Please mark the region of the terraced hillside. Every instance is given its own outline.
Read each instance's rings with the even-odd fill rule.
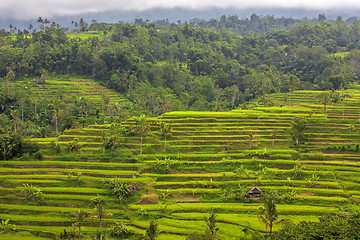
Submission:
[[[286,106],[294,106],[297,108],[304,109],[308,113],[315,113],[324,115],[324,93],[329,96],[329,102],[327,102],[326,107],[327,118],[336,119],[359,120],[360,94],[359,89],[359,85],[355,84],[350,85],[348,89],[339,91],[331,91],[325,92],[321,91],[317,91],[299,90],[294,92],[290,95],[289,93],[281,93],[273,94],[269,95],[269,100],[277,105]]]
[[[102,95],[106,95],[109,99],[110,103],[113,104],[119,103],[120,104],[128,101],[115,91],[104,87],[90,79],[74,78],[65,78],[61,79],[55,78],[46,79],[46,84],[39,84],[33,83],[29,85],[36,95],[41,96],[46,96],[49,98],[55,99],[59,96],[75,96],[79,98],[85,98],[91,100],[93,104],[97,107],[101,108],[103,103]]]
[[[20,159],[1,163],[1,193],[0,216],[16,224],[18,229],[29,231],[44,237],[54,238],[65,230],[71,231],[73,222],[69,214],[81,208],[91,211],[90,202],[98,193],[108,201],[107,211],[113,215],[104,217],[104,227],[109,227],[115,220],[125,222],[133,233],[144,234],[150,219],[157,219],[161,233],[158,239],[183,239],[192,232],[202,233],[205,228],[204,217],[214,210],[217,215],[220,239],[236,239],[249,233],[258,234],[265,231],[264,225],[258,221],[257,214],[263,199],[245,197],[246,192],[256,185],[266,193],[273,192],[279,196],[278,208],[282,218],[298,222],[302,220],[314,220],[325,213],[359,209],[360,197],[359,158],[359,92],[354,88],[346,91],[348,96],[335,103],[327,103],[327,120],[323,112],[323,105],[319,103],[319,92],[309,91],[294,91],[291,97],[291,107],[256,107],[251,110],[236,110],[229,112],[169,112],[157,118],[149,118],[151,133],[144,139],[143,154],[139,155],[141,145],[140,136],[132,134],[122,134],[121,147],[118,151],[107,150],[103,155],[103,132],[109,131],[110,125],[93,125],[86,128],[68,130],[58,139],[64,153],[57,154],[50,148],[52,139],[34,139],[42,145],[45,157],[41,159]],[[118,176],[122,182],[136,184],[137,195],[125,205],[110,195],[104,183]],[[22,191],[24,182],[39,187],[44,195],[44,200],[39,204],[24,200]],[[307,126],[304,132],[304,137],[297,146],[291,136],[292,121],[297,115],[307,119]],[[172,125],[172,136],[167,138],[167,146],[164,152],[164,140],[159,131],[159,121]],[[81,145],[81,152],[67,154],[65,149],[76,137]],[[85,222],[88,239],[96,231],[97,219]],[[136,124],[135,117],[121,124],[126,130]],[[276,100],[284,96],[278,94],[269,96]]]
[[[98,195],[102,195],[112,209],[107,210],[113,215],[105,221],[111,223],[114,219],[126,221],[128,220],[124,211],[118,204],[118,200],[110,198],[107,191],[103,186],[107,179],[117,177],[124,182],[134,182],[139,183],[150,180],[149,178],[143,177],[137,175],[138,170],[143,164],[137,163],[130,157],[126,155],[120,155],[116,158],[112,158],[104,156],[101,160],[93,156],[84,155],[83,157],[65,156],[64,157],[37,159],[24,159],[17,161],[11,161],[3,162],[1,168],[2,185],[1,218],[4,219],[10,218],[20,230],[26,229],[41,235],[53,238],[65,229],[69,231],[72,225],[70,213],[76,211],[80,208],[84,208],[90,211],[90,200]],[[23,183],[31,184],[40,188],[44,195],[44,200],[39,204],[35,204],[30,201],[25,201],[22,195]],[[95,228],[94,221],[90,221],[89,226],[93,226],[94,228],[88,228],[89,231]]]
[[[291,219],[295,222],[305,218],[315,220],[320,215],[326,212],[337,211],[339,207],[345,207],[358,201],[359,187],[356,179],[358,168],[358,163],[355,159],[359,157],[358,151],[349,153],[334,151],[332,147],[343,143],[338,140],[331,140],[334,133],[345,136],[348,130],[345,125],[343,129],[329,128],[334,130],[324,132],[324,140],[331,143],[324,148],[324,144],[318,143],[315,134],[309,134],[308,142],[299,148],[295,148],[289,134],[289,130],[291,119],[300,113],[264,113],[251,110],[249,111],[235,111],[231,113],[186,113],[182,114],[176,113],[164,114],[160,120],[172,122],[174,129],[174,136],[170,142],[171,149],[175,154],[154,155],[150,154],[142,156],[143,161],[152,166],[159,165],[158,160],[169,158],[176,162],[175,166],[169,172],[144,173],[144,175],[157,179],[153,185],[157,194],[161,196],[167,196],[170,201],[161,205],[138,204],[130,205],[134,209],[145,209],[152,212],[165,211],[168,218],[159,220],[165,229],[171,228],[174,233],[186,232],[186,228],[197,226],[193,231],[202,229],[203,219],[214,209],[218,214],[222,238],[227,239],[233,239],[242,234],[243,227],[251,227],[257,230],[264,230],[258,221],[256,213],[262,200],[243,198],[244,192],[249,190],[255,185],[266,191],[277,191],[282,199],[278,206],[284,218]],[[316,132],[328,124],[314,123],[318,120],[313,119],[309,123],[308,132]],[[355,161],[351,163],[336,160],[349,155],[353,156]],[[349,138],[347,144],[351,142],[352,150],[356,148],[357,140]],[[253,134],[253,150],[250,149],[249,131]],[[272,130],[276,130],[276,137],[271,136]],[[271,146],[274,139],[274,147]]]

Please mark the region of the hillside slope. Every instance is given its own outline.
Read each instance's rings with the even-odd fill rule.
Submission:
[[[266,193],[273,192],[279,196],[278,208],[283,218],[298,222],[302,220],[315,220],[325,213],[340,211],[351,211],[359,206],[360,198],[359,158],[359,111],[360,95],[356,86],[341,93],[340,101],[327,103],[327,119],[324,113],[324,104],[319,103],[322,92],[310,91],[294,91],[281,107],[257,107],[247,110],[236,110],[228,112],[168,112],[157,118],[148,118],[152,130],[144,139],[143,154],[139,155],[141,145],[140,136],[125,131],[118,139],[120,148],[116,151],[107,146],[102,155],[104,145],[112,136],[112,124],[92,125],[85,128],[67,130],[58,138],[62,153],[58,154],[51,150],[51,139],[36,139],[43,147],[44,159],[25,158],[1,162],[1,192],[0,215],[2,219],[9,219],[20,230],[26,230],[45,237],[55,238],[65,229],[70,232],[72,228],[70,213],[82,208],[93,212],[90,204],[92,198],[101,195],[108,203],[107,211],[113,215],[104,218],[104,227],[109,227],[115,221],[123,221],[133,233],[144,234],[150,219],[156,219],[161,230],[160,239],[185,239],[185,235],[194,232],[202,233],[204,229],[203,219],[213,210],[218,216],[219,238],[236,239],[244,234],[243,228],[253,229],[255,234],[265,230],[256,215],[263,199],[244,197],[247,191],[256,186]],[[126,204],[122,204],[117,198],[110,195],[105,183],[116,177],[126,183],[136,184],[137,194]],[[304,117],[307,122],[303,137],[297,146],[291,135],[292,123],[295,117]],[[23,183],[35,185],[43,192],[44,200],[40,202],[24,201]],[[164,140],[159,131],[159,121],[172,125],[172,135],[167,138],[167,146],[164,152]],[[96,231],[97,219],[91,219],[85,223],[88,239]],[[67,153],[68,146],[76,138],[81,148],[80,152]],[[135,118],[131,118],[120,125],[125,129],[132,129],[137,123]],[[283,101],[284,94],[268,95],[271,101]],[[329,92],[334,100],[338,93]],[[109,131],[110,135],[104,138],[103,134]],[[91,96],[89,88],[86,93]]]

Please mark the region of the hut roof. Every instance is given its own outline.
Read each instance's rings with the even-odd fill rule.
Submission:
[[[254,187],[246,193],[250,194],[259,194],[264,193],[257,187]]]

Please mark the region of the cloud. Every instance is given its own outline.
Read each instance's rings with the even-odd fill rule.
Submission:
[[[111,10],[121,10],[126,11],[133,10],[142,11],[154,8],[173,8],[177,7],[186,8],[193,10],[203,10],[214,7],[223,8],[236,8],[240,9],[255,8],[299,8],[309,10],[326,10],[330,9],[349,10],[360,9],[360,1],[356,0],[271,0],[209,0],[182,0],[178,1],[164,0],[112,0],[40,0],[0,0],[0,15],[4,18],[9,18],[21,20],[25,20],[34,19],[40,16],[49,18],[57,16],[79,14],[93,12],[99,12]]]

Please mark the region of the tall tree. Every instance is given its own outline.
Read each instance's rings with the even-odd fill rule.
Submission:
[[[56,134],[56,147],[58,144],[58,121],[60,116],[62,115],[63,111],[61,108],[62,102],[60,99],[54,99],[51,104],[48,104],[53,108],[52,112],[53,114],[53,118],[55,122]]]
[[[19,108],[21,108],[21,121],[24,122],[24,98],[21,98],[19,101]]]
[[[150,130],[150,125],[145,115],[142,115],[136,119],[135,124],[136,124],[135,128],[136,134],[140,136],[141,140],[140,151],[140,155],[142,155],[142,151],[143,139],[145,137],[149,134]]]
[[[95,213],[95,217],[99,219],[99,228],[100,240],[104,239],[103,238],[102,233],[102,218],[106,216],[107,216],[106,211],[106,207],[107,203],[106,202],[101,196],[97,195],[97,197],[93,198],[92,201],[92,206],[94,207]]]
[[[294,118],[291,123],[291,133],[295,139],[296,140],[296,144],[299,144],[299,138],[301,138],[303,137],[303,133],[306,128],[307,124],[306,118],[298,116]]]
[[[289,108],[291,105],[291,95],[293,91],[297,88],[296,79],[295,80],[294,76],[290,76],[289,83],[289,92],[290,90],[289,97]]]
[[[109,96],[104,93],[102,93],[102,102],[103,100],[102,105],[102,115],[104,115],[104,112],[105,106],[108,110],[108,106],[110,102],[110,100]]]
[[[112,145],[111,147],[114,151],[114,149],[118,149],[120,145],[122,137],[121,139],[121,137],[124,132],[125,132],[125,128],[124,127],[121,123],[117,122],[113,122],[110,126],[109,133],[110,137],[110,141]]]
[[[38,99],[35,95],[33,98],[34,106],[34,115],[38,114],[37,113]]]
[[[329,93],[325,92],[324,92],[320,94],[320,103],[323,104],[324,108],[323,106],[323,111],[325,116],[325,120],[327,120],[327,106],[330,102],[331,101],[331,97]]]
[[[163,136],[164,136],[164,140],[165,140],[164,144],[164,148],[163,152],[167,151],[166,150],[166,143],[167,137],[171,135],[172,131],[172,127],[171,125],[161,121],[160,124],[160,135]]]
[[[11,152],[13,147],[13,144],[8,141],[5,140],[7,139],[1,139],[0,148],[1,152],[3,156],[3,160],[5,161],[7,156],[10,155]]]
[[[17,128],[19,120],[19,111],[16,109],[12,110],[11,110],[10,114],[12,118],[11,123],[12,121],[14,126],[14,130],[15,134],[17,132]]]
[[[74,227],[78,227],[79,235],[79,240],[81,240],[82,236],[81,232],[81,228],[84,224],[87,219],[90,215],[91,213],[81,209],[79,209],[79,210],[73,213],[72,212],[73,221],[74,221],[73,225]]]
[[[86,29],[85,23],[83,18],[81,18],[79,22],[80,28],[80,32],[84,32]]]
[[[237,85],[233,85],[231,88],[233,92],[232,91],[231,104],[231,109],[235,109],[234,108],[235,101],[238,95],[239,91],[239,89]]]
[[[280,212],[278,211],[277,210],[274,196],[270,195],[270,196],[265,197],[264,205],[259,207],[260,213],[258,216],[258,219],[265,224],[265,228],[269,230],[271,236],[272,234],[273,225],[279,223],[283,221],[284,220],[279,220],[279,218]]]

